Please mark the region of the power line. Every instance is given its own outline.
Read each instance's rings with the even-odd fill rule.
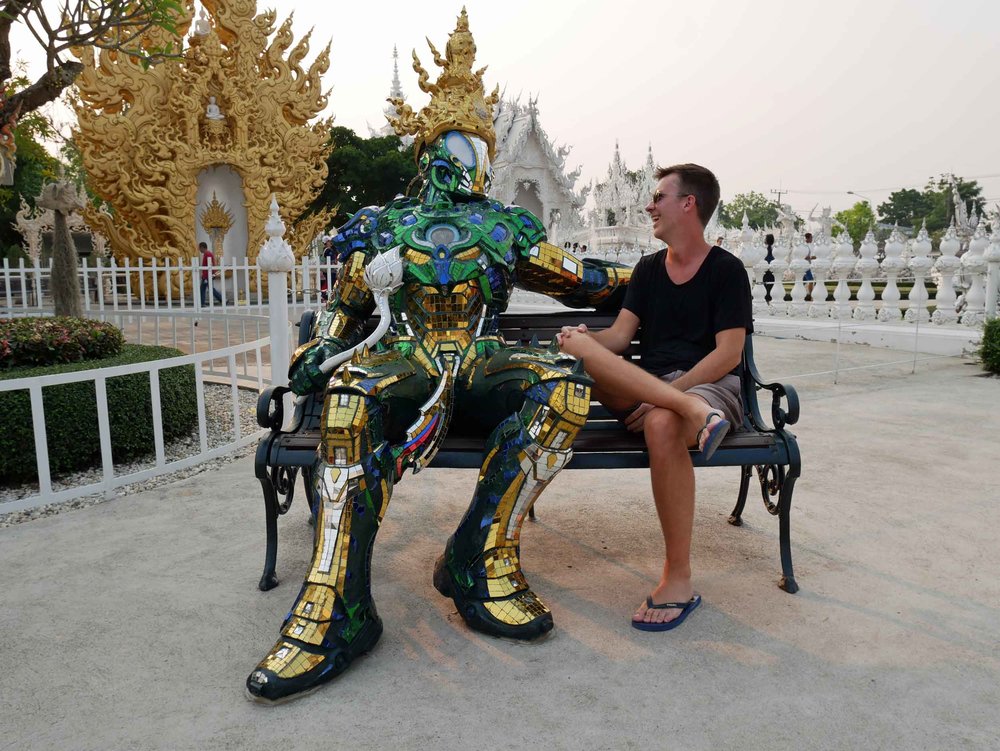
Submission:
[[[842,190],[806,190],[782,189],[782,193],[810,194],[819,195],[828,195],[849,193],[852,191]],[[910,185],[874,188],[864,188],[852,192],[858,193],[873,192],[871,193],[884,192],[888,192],[914,187],[911,183]],[[971,175],[963,175],[960,179],[969,180],[1000,178],[1000,173],[993,174]],[[934,180],[934,177],[930,177],[929,180]],[[771,192],[776,193],[773,189]]]

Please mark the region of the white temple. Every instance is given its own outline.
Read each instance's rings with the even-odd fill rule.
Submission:
[[[657,184],[653,175],[656,166],[650,145],[645,162],[638,171],[629,170],[622,159],[617,141],[605,181],[597,183],[594,190],[594,207],[589,213],[589,229],[583,242],[588,242],[590,253],[626,263],[633,263],[643,254],[659,248],[662,244],[653,237],[651,221],[645,211]]]
[[[375,129],[368,123],[369,137],[388,136],[396,134],[389,122],[390,117],[398,117],[398,110],[393,104],[387,104],[383,111],[385,121],[381,128]],[[388,98],[398,98],[405,101],[406,96],[403,92],[399,76],[398,59],[398,49],[394,44],[393,53],[393,76],[389,92]],[[400,138],[404,146],[409,146],[413,141],[413,136],[404,136]]]
[[[573,188],[581,171],[579,167],[571,173],[566,173],[566,158],[571,150],[569,146],[556,146],[549,138],[540,123],[537,96],[534,100],[529,97],[527,105],[521,105],[518,100],[501,99],[496,108],[494,120],[497,142],[497,155],[494,165],[494,176],[491,196],[503,203],[517,205],[529,210],[541,219],[546,227],[550,243],[559,244],[574,239],[584,232],[581,210],[584,205],[589,187],[578,193]]]

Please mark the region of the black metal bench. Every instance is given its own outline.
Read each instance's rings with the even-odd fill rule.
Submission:
[[[752,335],[746,335],[743,359],[742,395],[745,415],[743,430],[728,434],[709,461],[694,460],[697,467],[741,467],[741,479],[737,501],[728,522],[739,527],[753,473],[756,469],[766,511],[779,517],[779,536],[782,576],[778,586],[791,594],[798,590],[793,572],[790,546],[789,515],[794,484],[800,473],[800,456],[795,436],[785,428],[799,419],[799,397],[791,386],[763,382],[753,358]],[[257,409],[257,423],[271,431],[259,441],[254,471],[262,486],[265,504],[267,544],[264,571],[258,587],[266,591],[278,585],[275,570],[277,547],[277,517],[287,512],[293,499],[296,477],[301,469],[310,507],[311,474],[319,438],[319,425],[323,402],[322,394],[312,396],[297,408],[291,429],[282,432],[284,387],[273,387],[261,392]],[[573,443],[573,457],[566,469],[602,469],[649,468],[643,435],[626,431],[599,403],[593,403],[585,427]],[[582,311],[563,311],[539,314],[503,314],[502,333],[507,342],[537,340],[545,345],[563,325],[586,323],[589,329],[607,328],[615,315]],[[479,468],[482,460],[483,437],[458,434],[454,425],[429,467]],[[771,392],[771,427],[766,426],[757,401],[758,389]],[[299,344],[309,340],[315,314],[308,310],[300,321]],[[630,350],[626,356],[638,362],[638,353]]]

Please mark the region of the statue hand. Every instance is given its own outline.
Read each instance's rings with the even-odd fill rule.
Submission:
[[[296,358],[292,362],[289,369],[290,388],[297,394],[302,395],[322,391],[326,386],[332,373],[324,373],[319,366],[326,360],[338,353],[339,348],[320,339],[313,346],[309,347]]]

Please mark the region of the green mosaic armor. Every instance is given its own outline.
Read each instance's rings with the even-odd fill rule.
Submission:
[[[253,699],[275,703],[310,690],[343,671],[355,656],[373,647],[383,628],[370,593],[370,554],[394,487],[408,467],[416,472],[429,463],[453,420],[483,435],[484,459],[471,503],[433,572],[435,587],[452,599],[468,626],[489,634],[530,641],[552,629],[552,614],[527,584],[519,562],[519,536],[523,520],[539,494],[572,456],[571,446],[589,411],[590,381],[579,362],[554,347],[508,346],[499,334],[499,315],[506,309],[514,286],[547,294],[575,307],[615,305],[624,292],[628,268],[584,261],[546,242],[542,224],[529,211],[496,203],[466,186],[489,185],[485,148],[475,136],[453,131],[442,134],[420,155],[422,186],[418,197],[399,197],[383,208],[363,208],[340,230],[334,241],[343,264],[330,304],[318,319],[313,339],[294,354],[289,374],[293,389],[300,394],[326,389],[320,444],[312,473],[316,531],[313,563],[276,644],[247,680],[248,693]],[[390,298],[391,326],[377,346],[357,352],[329,376],[319,367],[324,360],[357,344],[376,303],[363,278],[370,260],[390,251],[398,252],[403,262],[402,284]],[[466,139],[477,158],[472,166],[455,156],[456,139]]]

